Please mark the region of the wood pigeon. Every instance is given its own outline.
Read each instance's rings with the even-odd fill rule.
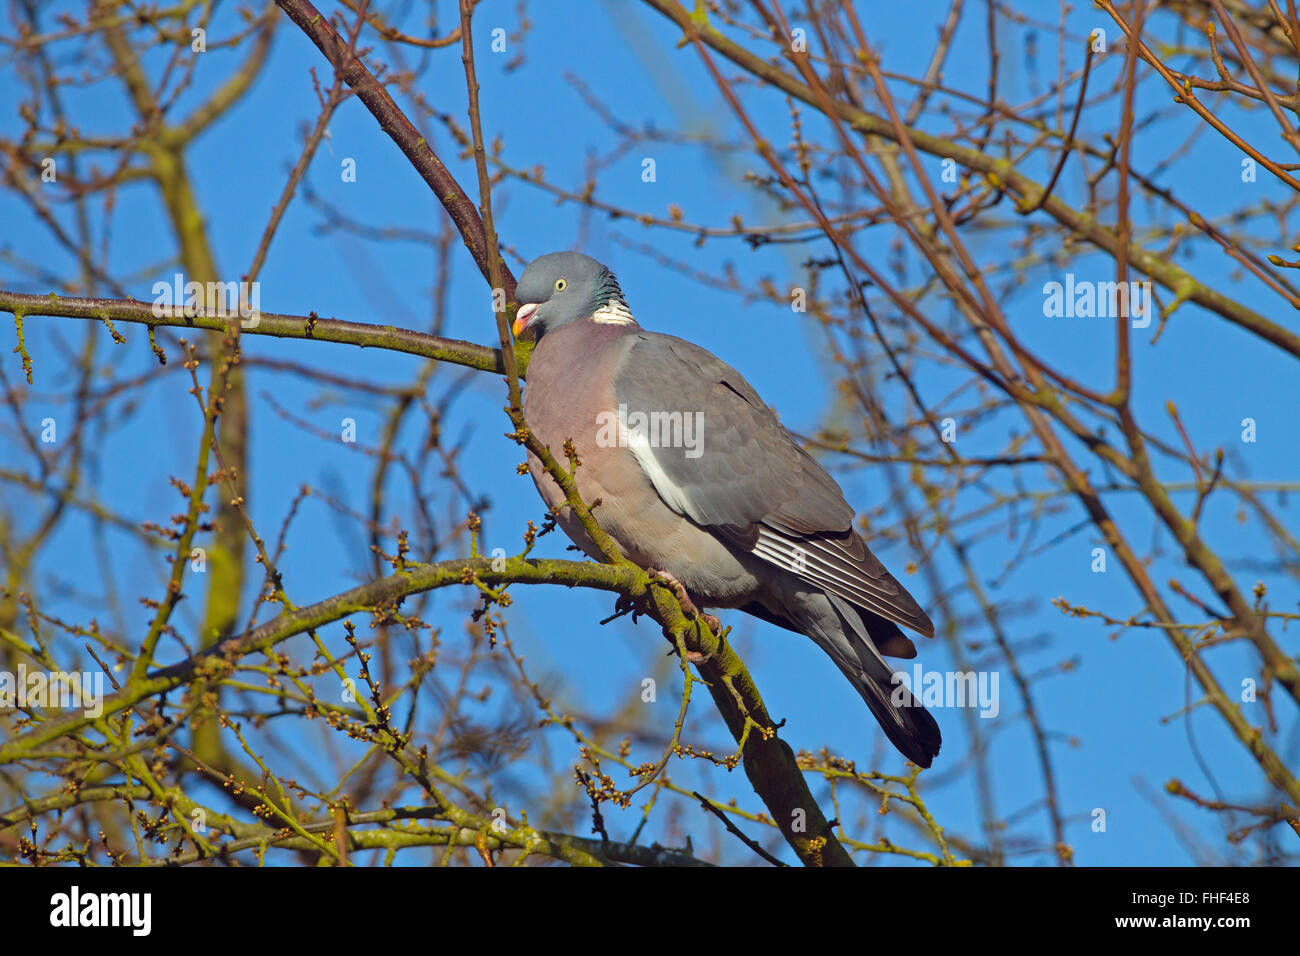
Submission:
[[[598,522],[632,561],[662,577],[678,591],[689,614],[704,608],[734,608],[813,639],[849,679],[897,749],[911,761],[928,768],[942,741],[936,721],[897,679],[881,654],[912,659],[917,651],[899,625],[933,638],[933,622],[853,530],[854,512],[834,479],[795,441],[743,376],[709,352],[681,338],[644,330],[635,320],[613,273],[590,256],[559,251],[532,260],[518,282],[515,336],[531,329],[537,341],[527,369],[524,411],[528,428],[563,462],[566,439],[578,454],[577,488]],[[600,561],[600,552],[565,503],[562,490],[530,452],[529,469],[540,494],[567,535],[590,556]]]

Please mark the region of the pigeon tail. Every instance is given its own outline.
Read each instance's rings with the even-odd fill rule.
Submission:
[[[896,628],[883,619],[872,623],[889,627],[873,638],[867,619],[851,604],[831,594],[805,592],[787,601],[778,613],[767,607],[761,615],[753,604],[741,609],[813,639],[830,657],[859,693],[886,735],[900,753],[923,768],[928,768],[940,749],[942,738],[937,722],[895,675],[877,649],[877,645],[893,641]]]
[[[854,651],[852,656],[831,654],[836,663],[854,685],[895,747],[910,760],[927,769],[940,749],[942,738],[937,722],[899,679],[877,649],[875,641],[857,609],[834,595],[828,595],[838,618],[847,625],[842,632]]]

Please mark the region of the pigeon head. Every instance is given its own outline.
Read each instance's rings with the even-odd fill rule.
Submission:
[[[543,334],[575,320],[588,318],[598,322],[622,324],[635,324],[614,274],[601,263],[583,254],[572,252],[557,252],[540,256],[528,264],[517,285],[516,297],[520,304],[513,327],[516,337],[529,328],[539,340]]]

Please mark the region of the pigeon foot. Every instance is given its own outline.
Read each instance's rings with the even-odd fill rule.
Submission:
[[[673,591],[684,611],[689,615],[705,622],[716,636],[722,633],[722,623],[718,617],[701,611],[690,597],[684,585],[674,576],[667,571],[651,568],[646,570],[650,576],[665,584]],[[708,659],[707,655],[694,651],[687,651],[687,659],[694,663],[702,663]]]

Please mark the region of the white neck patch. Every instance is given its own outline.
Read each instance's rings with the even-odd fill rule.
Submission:
[[[637,324],[635,319],[625,303],[618,299],[612,297],[605,305],[595,311],[591,317],[594,322],[602,324],[633,325]]]

